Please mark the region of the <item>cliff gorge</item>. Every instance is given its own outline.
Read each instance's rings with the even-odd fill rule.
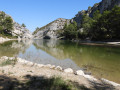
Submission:
[[[35,39],[46,38],[50,39],[51,38],[57,38],[59,35],[57,33],[58,30],[62,30],[66,22],[68,23],[66,24],[68,24],[74,21],[77,22],[77,25],[80,26],[83,19],[83,15],[85,14],[89,16],[89,17],[93,17],[94,12],[98,10],[101,12],[99,13],[102,13],[106,10],[111,10],[115,5],[120,6],[120,0],[103,0],[99,3],[94,4],[94,6],[92,7],[88,7],[88,9],[86,10],[79,11],[78,14],[76,14],[74,18],[67,20],[69,19],[64,19],[60,18],[52,22],[41,28],[38,28],[33,34]]]

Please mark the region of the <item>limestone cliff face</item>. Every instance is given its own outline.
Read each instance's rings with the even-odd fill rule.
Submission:
[[[58,36],[58,32],[57,34],[58,31],[63,29],[66,22],[68,25],[70,22],[70,20],[68,19],[58,18],[58,19],[52,22],[41,28],[39,28],[35,31],[34,32],[33,34],[35,39],[41,39],[45,38],[52,39],[56,39]]]
[[[109,10],[110,10],[116,5],[120,6],[120,0],[103,0],[99,3],[94,4],[94,6],[92,7],[88,7],[88,8],[87,10],[83,10],[79,12],[78,11],[78,15],[77,13],[76,16],[72,19],[71,20],[65,19],[60,18],[50,23],[43,27],[36,30],[33,34],[35,39],[50,38],[48,39],[53,38],[57,38],[59,35],[57,33],[58,30],[62,30],[66,22],[67,22],[68,25],[70,22],[76,21],[79,26],[80,26],[81,22],[83,18],[83,15],[86,14],[91,17],[93,17],[93,15],[96,10],[98,10],[102,13],[104,12],[102,11]]]
[[[12,35],[15,36],[16,36],[20,39],[31,39],[33,37],[29,30],[21,25],[15,22],[13,24],[13,29],[15,30],[12,30]]]
[[[100,12],[100,13],[104,13],[102,12],[106,10],[111,10],[115,5],[120,6],[120,0],[103,0],[99,3],[94,4],[94,6],[93,7],[89,7],[88,10],[83,10],[79,12],[78,13],[78,14],[72,19],[78,23],[79,26],[82,20],[83,15],[86,14],[91,17],[93,17],[94,12],[97,10],[101,11]]]

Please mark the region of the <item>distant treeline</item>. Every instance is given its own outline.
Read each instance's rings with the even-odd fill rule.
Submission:
[[[64,30],[61,34],[61,36],[63,36],[67,39],[71,39],[69,40],[75,39],[79,39],[83,40],[87,39],[94,40],[116,40],[120,39],[120,7],[116,6],[110,11],[105,10],[107,11],[105,11],[101,14],[98,10],[94,13],[93,17],[89,17],[89,16],[85,14],[84,16],[83,14],[83,18],[80,26],[79,28],[77,24],[75,21],[70,24],[69,25],[65,24]]]

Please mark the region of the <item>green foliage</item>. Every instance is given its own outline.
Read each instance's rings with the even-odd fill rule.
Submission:
[[[4,27],[5,30],[9,30],[9,31],[13,29],[13,19],[12,21],[11,17],[6,17],[3,23]]]
[[[85,14],[84,16],[83,14],[83,18],[81,23],[81,27],[78,30],[77,25],[78,24],[73,23],[67,26],[68,25],[65,25],[64,30],[64,35],[66,38],[71,40],[72,39],[84,39],[89,38],[93,40],[119,40],[120,38],[120,7],[116,6],[110,11],[104,11],[101,15],[100,11],[96,10],[98,11],[94,11],[96,12],[94,13],[92,18]]]
[[[22,22],[22,27],[26,27],[27,26],[23,23]]]
[[[13,31],[13,21],[11,17],[7,16],[6,15],[3,11],[1,12],[0,13],[0,34],[5,35],[11,35],[10,31],[11,32],[12,29]]]
[[[92,28],[91,33],[92,39],[97,40],[107,40],[116,39],[120,39],[120,33],[119,35],[120,31],[120,7],[116,6],[110,11],[104,11],[102,15],[100,15],[98,14],[93,17],[94,21],[91,28]]]
[[[78,32],[77,31],[77,24],[78,23],[74,22],[70,24],[69,25],[65,24],[63,35],[64,35],[66,39],[76,39],[77,37]]]
[[[85,39],[86,38],[89,36],[89,32],[90,32],[93,21],[93,19],[87,15],[85,15],[84,14],[83,19],[81,24],[82,32],[80,30],[79,34],[79,38]]]

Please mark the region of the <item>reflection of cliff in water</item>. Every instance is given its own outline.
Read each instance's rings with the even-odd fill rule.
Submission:
[[[30,47],[28,46],[32,44],[30,42],[29,44],[27,40],[27,44],[25,41],[7,41],[9,42],[5,42],[1,44],[0,45],[0,57],[5,56],[11,57],[16,56],[20,53],[25,53],[25,50]]]
[[[25,53],[22,57],[27,59],[28,60],[32,61],[33,62],[45,64],[50,64],[63,67],[64,68],[72,68],[78,70],[76,69],[80,69],[81,68],[77,66],[71,59],[65,58],[57,58],[53,55],[56,55],[57,57],[58,53],[59,53],[63,52],[59,50],[57,52],[57,48],[52,48],[55,47],[57,43],[59,44],[59,43],[55,41],[53,39],[53,41],[51,40],[50,42],[46,40],[34,40],[33,43],[35,47],[34,49],[33,46],[31,46],[31,50],[29,50],[29,55],[27,52],[25,56]],[[58,52],[57,54],[55,53]],[[60,53],[59,55],[61,55]],[[47,44],[49,45],[46,45]],[[35,50],[32,50],[33,49]]]
[[[78,66],[87,68],[90,71],[96,76],[100,77],[101,76],[102,76],[109,79],[109,80],[115,80],[115,77],[117,77],[116,79],[117,82],[120,82],[120,80],[117,79],[120,75],[120,67],[119,69],[120,63],[120,48],[118,47],[107,47],[101,46],[103,47],[97,46],[93,46],[83,45],[66,41],[48,40],[37,40],[33,42],[35,43],[33,44],[37,47],[35,48],[41,49],[58,59],[62,60],[67,58],[73,60]],[[112,77],[115,76],[114,78]]]

